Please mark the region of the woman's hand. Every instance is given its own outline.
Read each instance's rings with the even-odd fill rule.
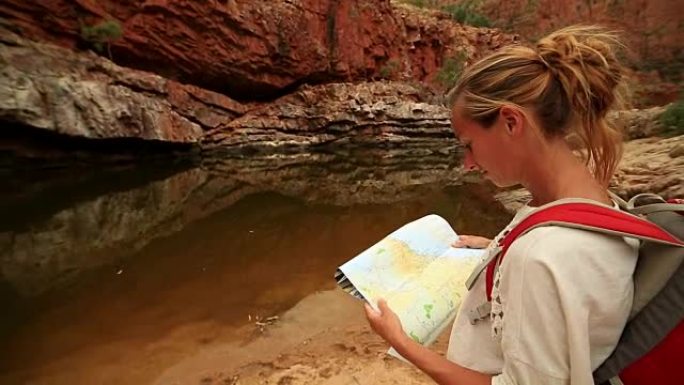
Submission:
[[[473,248],[477,249],[486,248],[490,244],[492,240],[481,236],[471,235],[459,235],[459,239],[451,245],[452,247],[461,248],[465,247],[466,248]]]
[[[374,310],[367,302],[364,305],[366,316],[370,325],[373,330],[392,346],[396,348],[404,343],[408,337],[403,330],[400,320],[396,314],[391,310],[384,299],[378,299],[378,305],[379,311]]]
[[[473,385],[489,385],[492,381],[492,376],[474,371],[460,366],[441,355],[415,342],[404,333],[399,318],[388,306],[385,300],[379,299],[378,304],[379,311],[374,310],[369,304],[365,304],[366,315],[372,329],[392,346],[398,353],[432,378],[437,384],[444,385],[468,384]]]

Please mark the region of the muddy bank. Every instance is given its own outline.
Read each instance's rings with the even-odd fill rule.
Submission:
[[[363,315],[361,303],[340,290],[333,289],[309,295],[287,311],[278,315],[278,320],[261,331],[253,321],[248,322],[248,310],[244,311],[244,325],[229,332],[214,322],[191,322],[170,330],[156,343],[146,345],[124,340],[108,343],[106,347],[77,350],[33,372],[30,377],[16,375],[0,377],[8,385],[28,383],[46,385],[73,384],[92,384],[107,385],[122,384],[197,385],[295,385],[345,385],[349,384],[370,385],[428,384],[430,379],[411,366],[385,354],[388,346],[370,330]],[[433,347],[436,351],[445,352],[448,335],[443,335]]]
[[[267,328],[265,332],[255,332],[248,327],[243,332],[254,336],[240,343],[229,343],[199,352],[195,357],[182,361],[165,371],[154,383],[159,384],[207,384],[280,385],[284,384],[315,385],[371,384],[386,385],[402,384],[413,385],[431,383],[430,379],[411,365],[386,355],[388,345],[370,330],[363,315],[361,303],[339,289],[312,294],[283,315],[276,324]],[[444,354],[449,333],[440,338],[432,348]]]

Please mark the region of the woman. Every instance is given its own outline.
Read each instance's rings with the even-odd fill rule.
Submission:
[[[616,345],[631,309],[633,288],[632,276],[637,258],[636,245],[621,238],[570,228],[550,226],[533,230],[516,240],[508,251],[496,277],[490,317],[471,323],[466,313],[485,301],[484,273],[464,299],[453,327],[446,358],[418,345],[402,331],[400,321],[382,299],[377,312],[366,304],[366,314],[372,328],[402,355],[441,384],[593,384],[592,373],[609,355]],[[451,96],[453,130],[465,147],[464,168],[478,170],[499,187],[521,184],[531,192],[533,200],[519,211],[507,229],[540,206],[566,199],[583,199],[614,206],[607,193],[607,186],[621,155],[621,136],[605,121],[606,113],[621,100],[618,90],[624,71],[616,59],[615,48],[618,43],[614,36],[598,27],[578,27],[562,29],[542,39],[534,49],[520,46],[506,47],[467,68]],[[482,237],[464,236],[456,246],[484,247],[491,242]]]

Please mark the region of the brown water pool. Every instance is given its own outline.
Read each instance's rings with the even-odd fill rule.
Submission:
[[[111,204],[89,196],[89,203],[77,202],[40,218],[36,223],[23,224],[21,229],[10,229],[0,234],[3,273],[0,289],[3,311],[0,327],[0,384],[142,384],[151,383],[163,369],[204,346],[241,337],[234,332],[259,319],[280,314],[311,293],[335,287],[332,276],[335,268],[404,223],[434,212],[446,218],[459,233],[474,233],[492,236],[510,218],[490,196],[490,190],[482,185],[431,188],[415,196],[401,197],[394,202],[341,205],[320,203],[236,184],[244,193],[215,211],[206,208],[217,199],[203,199],[199,208],[182,207],[196,202],[175,196],[174,212],[137,233],[135,227],[145,216],[126,223],[123,218],[141,206],[159,204],[166,196],[151,192],[119,210]],[[106,218],[127,224],[125,235],[101,219],[75,225],[59,215],[77,219],[78,209],[94,211],[109,204]],[[60,257],[29,261],[22,260],[39,254]],[[90,239],[102,247],[80,247]],[[62,237],[77,231],[77,242]],[[44,273],[53,264],[57,272]],[[74,262],[59,261],[75,256]],[[30,268],[43,269],[32,274]],[[129,195],[117,195],[119,201]]]

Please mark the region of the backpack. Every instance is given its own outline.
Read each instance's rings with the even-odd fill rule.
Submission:
[[[491,296],[495,275],[510,245],[520,236],[536,227],[554,225],[599,232],[617,236],[640,239],[639,256],[634,274],[634,298],[631,313],[615,350],[593,374],[595,383],[601,385],[676,385],[684,385],[684,240],[684,200],[666,201],[654,194],[639,194],[627,202],[611,194],[620,207],[621,211],[584,201],[578,202],[551,204],[528,215],[500,239],[491,258],[482,265],[482,270],[486,269],[486,290],[488,302],[469,312],[471,323],[489,316]],[[469,285],[475,280],[471,277]]]

